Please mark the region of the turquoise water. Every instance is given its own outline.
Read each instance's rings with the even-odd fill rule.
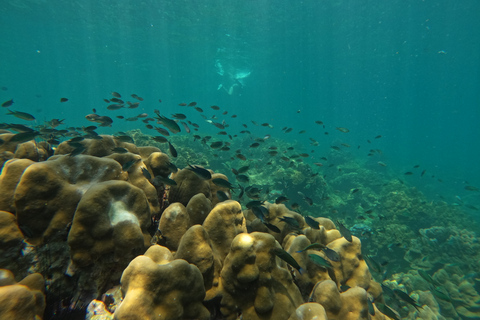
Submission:
[[[449,202],[455,202],[455,195],[469,198],[472,205],[480,205],[478,194],[464,190],[466,182],[480,187],[480,173],[478,169],[480,126],[480,23],[478,19],[479,1],[283,1],[231,2],[227,1],[3,1],[0,5],[2,40],[0,44],[0,101],[14,98],[12,109],[33,113],[39,123],[54,118],[66,119],[67,125],[86,126],[91,124],[83,117],[94,108],[102,115],[129,117],[158,108],[162,114],[185,112],[192,121],[203,124],[204,120],[192,109],[185,111],[178,103],[195,101],[211,115],[210,105],[217,105],[239,118],[225,118],[230,125],[228,131],[234,133],[242,129],[241,123],[250,124],[250,130],[258,135],[268,134],[304,145],[306,153],[315,148],[314,160],[337,142],[350,143],[352,153],[367,162],[368,149],[381,149],[384,154],[373,162],[381,160],[401,176],[415,165],[421,165],[413,176],[403,177],[435,200],[441,195]],[[108,111],[102,98],[111,98],[110,91],[137,94],[146,99],[137,110]],[[106,133],[139,128],[148,133],[142,123],[115,120],[113,127],[104,129]],[[228,91],[236,81],[231,78],[242,72],[247,75],[229,96]],[[1,113],[0,122],[19,122],[23,121]],[[274,129],[252,126],[250,120],[271,124]],[[318,147],[310,147],[310,136],[320,142]],[[294,129],[289,135],[280,131],[285,125]],[[334,127],[346,127],[351,131],[347,134],[337,131]],[[215,132],[211,126],[202,125],[203,132]],[[315,119],[324,121],[326,129],[314,123]],[[70,101],[60,104],[59,97],[67,97]],[[427,170],[423,179],[416,173]],[[224,69],[222,76],[218,64]]]
[[[126,121],[116,116],[133,117],[145,112],[153,118],[155,108],[168,117],[174,113],[184,113],[189,121],[199,124],[199,131],[182,132],[169,137],[180,153],[189,151],[203,161],[209,157],[208,168],[226,174],[233,183],[239,183],[229,169],[251,164],[250,176],[263,176],[261,181],[252,180],[244,186],[257,184],[270,192],[267,201],[284,194],[299,204],[302,213],[342,220],[362,241],[362,252],[373,256],[380,262],[390,261],[385,274],[375,274],[378,282],[384,276],[391,280],[394,273],[426,268],[421,262],[428,261],[429,274],[444,270],[478,282],[477,238],[466,233],[464,227],[479,233],[470,220],[480,221],[480,172],[477,165],[480,154],[480,3],[476,0],[415,1],[411,0],[373,1],[211,1],[98,0],[94,1],[36,0],[5,0],[0,3],[0,103],[14,98],[11,110],[32,113],[37,121],[29,122],[7,115],[7,108],[0,108],[0,123],[19,123],[37,126],[52,119],[63,119],[67,128],[97,125],[84,118],[93,112],[113,118],[113,127],[99,127],[97,133],[111,134],[137,129],[146,134],[159,135],[139,121]],[[219,129],[204,120],[227,124],[225,131],[233,137],[231,151],[212,150],[189,136],[213,135],[212,141],[230,141],[228,136],[217,136]],[[144,98],[137,109],[107,110],[105,99],[112,99],[112,92],[120,92],[124,100],[136,102],[131,93]],[[456,234],[438,245],[442,230],[433,228],[431,239],[418,232],[439,225]],[[287,145],[295,147],[285,155],[307,153],[308,157],[288,162],[278,160]],[[313,174],[296,186],[293,176],[271,181],[280,176],[277,172]],[[258,149],[249,148],[255,138],[272,137]],[[279,154],[275,159],[266,155],[268,146],[278,146]],[[234,158],[239,147],[249,160],[242,162]],[[313,199],[314,205],[308,206],[298,191]],[[181,105],[196,102],[203,112]],[[46,314],[55,309],[51,299]],[[404,199],[413,201],[402,209]],[[210,109],[212,105],[220,106],[220,111]],[[241,134],[240,130],[249,130],[252,134]],[[251,200],[244,196],[242,206]],[[372,217],[364,216],[375,208]],[[466,244],[456,245],[464,237]],[[390,203],[375,203],[383,199]]]

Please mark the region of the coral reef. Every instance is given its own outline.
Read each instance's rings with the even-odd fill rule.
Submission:
[[[37,273],[30,274],[18,283],[14,279],[13,274],[8,270],[0,269],[0,319],[5,320],[29,319],[42,320],[45,308],[44,281],[43,277]]]
[[[186,147],[175,163],[192,164],[194,158],[210,172],[211,178],[193,170],[191,166],[177,171],[168,155],[154,145],[149,137],[136,130],[130,134],[137,140],[132,144],[129,136],[100,136],[59,143],[54,156],[45,144],[11,142],[12,133],[0,135],[5,142],[1,146],[5,161],[0,179],[0,268],[7,269],[0,280],[0,314],[3,318],[42,318],[44,314],[55,315],[65,311],[67,316],[78,310],[87,313],[87,319],[243,319],[247,320],[328,319],[387,319],[379,305],[387,303],[408,319],[453,319],[459,317],[470,319],[478,318],[478,275],[467,276],[459,270],[479,270],[478,260],[479,245],[475,234],[446,224],[447,219],[437,226],[423,227],[434,214],[447,218],[450,211],[442,204],[427,203],[416,190],[394,180],[384,184],[384,179],[350,161],[347,155],[333,154],[330,159],[342,163],[325,169],[333,177],[328,181],[313,173],[309,165],[296,158],[286,167],[278,167],[268,172],[253,161],[241,170],[249,171],[249,176],[212,171],[210,165],[230,167],[233,160],[219,161],[212,150],[198,155],[193,147]],[[418,309],[388,294],[375,279],[384,282],[385,288],[402,290],[422,307]],[[432,283],[425,280],[418,272],[390,274],[406,265],[419,270],[433,270]],[[286,189],[292,190],[298,204],[287,207],[281,197]],[[416,230],[406,223],[414,219],[412,212],[425,212],[426,218],[419,218]],[[368,264],[367,255],[389,259],[373,266]],[[244,185],[242,181],[253,179],[259,184]],[[18,301],[24,301],[24,308],[17,309]],[[349,226],[349,230],[337,223],[337,219]],[[390,263],[389,274],[382,269]],[[8,294],[18,298],[7,301]]]
[[[190,319],[209,320],[210,314],[202,303],[205,293],[202,276],[198,268],[181,259],[170,261],[163,259],[163,254],[156,252],[160,249],[154,246],[143,255],[139,256],[132,260],[124,272],[121,279],[122,291],[124,295],[123,301],[115,312],[115,319],[121,320],[126,319]]]

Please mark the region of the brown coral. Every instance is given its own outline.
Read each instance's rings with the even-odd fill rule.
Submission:
[[[142,190],[124,181],[106,181],[91,187],[83,196],[78,205],[68,237],[68,243],[70,247],[72,260],[78,266],[86,266],[93,263],[100,258],[104,259],[113,254],[114,261],[122,261],[126,264],[134,257],[143,252],[150,242],[150,237],[147,230],[151,222],[148,202]]]
[[[115,160],[84,155],[79,155],[74,157],[62,156],[53,157],[47,161],[33,164],[27,167],[18,184],[14,195],[18,224],[29,231],[29,241],[35,244],[39,244],[47,238],[52,237],[60,231],[65,231],[67,226],[72,220],[78,202],[87,189],[100,182],[120,178],[121,166]]]
[[[115,312],[115,320],[146,320],[156,320],[167,319],[172,320],[191,319],[208,320],[211,316],[202,303],[205,293],[202,276],[198,268],[183,260],[174,260],[170,262],[163,260],[157,262],[152,259],[147,251],[146,255],[139,256],[132,261],[125,270],[121,279],[122,290],[125,299]]]

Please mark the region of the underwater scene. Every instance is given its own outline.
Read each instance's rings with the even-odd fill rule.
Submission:
[[[382,0],[227,1],[223,0],[87,0],[83,1],[5,0],[0,3],[0,59],[0,319],[232,320],[480,319],[480,25],[478,1]]]

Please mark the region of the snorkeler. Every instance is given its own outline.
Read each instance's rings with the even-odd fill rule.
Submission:
[[[223,66],[218,59],[215,62],[215,66],[217,70],[217,73],[223,77],[221,82],[216,90],[224,89],[227,94],[232,95],[239,95],[244,86],[244,79],[251,75],[251,70],[242,69],[238,69],[231,66],[227,66],[228,71],[225,71]]]

